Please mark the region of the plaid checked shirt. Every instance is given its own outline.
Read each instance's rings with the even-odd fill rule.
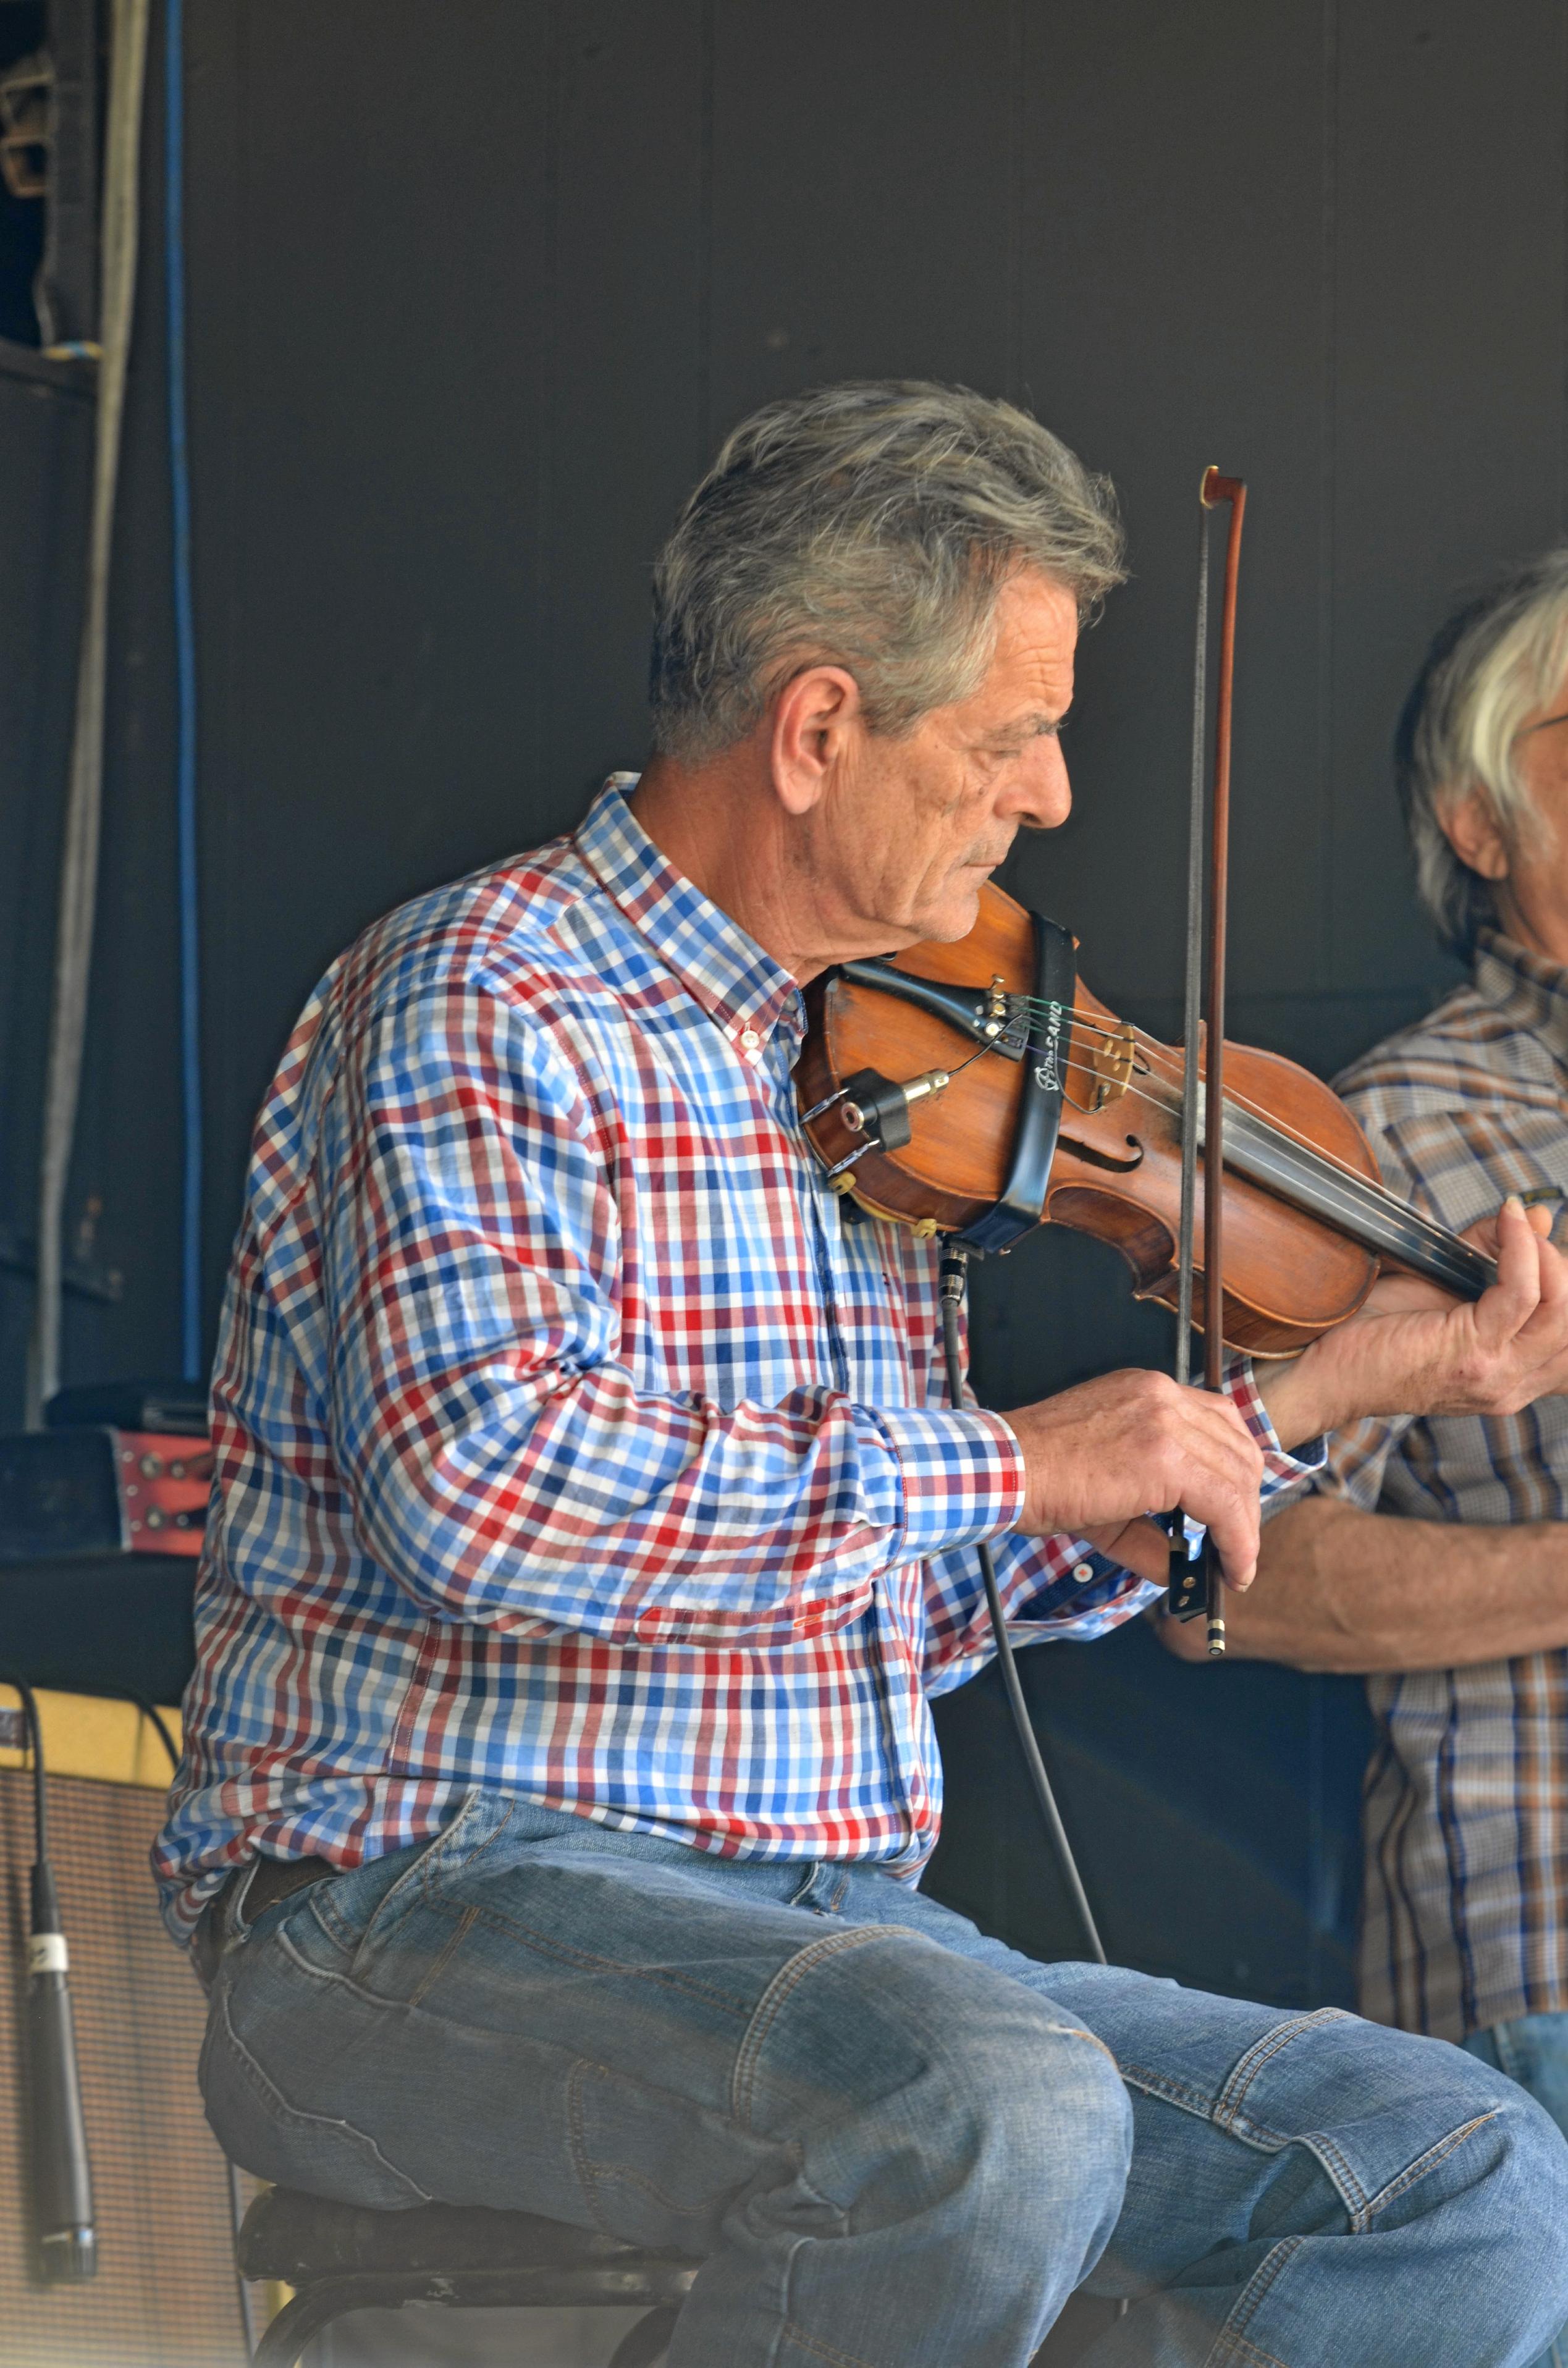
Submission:
[[[302,1014],[259,1118],[212,1387],[217,1487],[197,1595],[198,1668],[187,1702],[187,1753],[155,1856],[172,1930],[187,1936],[204,1898],[248,1854],[321,1855],[345,1868],[435,1834],[470,1787],[487,1786],[721,1853],[875,1861],[914,1880],[936,1839],[941,1777],[926,1698],[974,1674],[991,1649],[972,1544],[989,1538],[1021,1638],[1098,1635],[1157,1592],[1073,1540],[1009,1536],[1022,1500],[1022,1455],[998,1415],[947,1406],[939,1361],[936,1245],[855,1213],[829,1190],[799,1130],[791,1071],[805,1022],[795,982],[662,858],[631,815],[618,775],[573,837],[417,900],[377,925],[333,968]],[[1305,1466],[1279,1452],[1244,1364],[1231,1390],[1268,1453],[1270,1492],[1300,1480]]]
[[[1531,2012],[1568,2009],[1568,1650],[1557,1650],[1449,1671],[1373,1676],[1367,1684],[1379,1735],[1367,1779],[1360,2005],[1371,2018],[1450,2039]],[[1472,978],[1418,1024],[1389,1039],[1345,1072],[1336,1087],[1371,1139],[1389,1186],[1455,1231],[1493,1212],[1510,1190],[1551,1206],[1558,1246],[1568,1243],[1568,973],[1483,931]],[[1365,1422],[1335,1437],[1315,1487],[1368,1509],[1426,1520],[1493,1524],[1568,1519],[1568,1400],[1559,1395],[1510,1417]]]

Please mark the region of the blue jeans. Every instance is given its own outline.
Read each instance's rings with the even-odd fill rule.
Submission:
[[[441,2200],[529,2210],[704,2258],[668,2358],[677,2368],[1022,2368],[1076,2286],[1131,2304],[1085,2357],[1098,2368],[1524,2368],[1568,2314],[1568,2145],[1515,2084],[1451,2046],[1371,2026],[1335,2009],[1292,2015],[1091,1964],[1039,1965],[883,1873],[846,1864],[739,1863],[479,1793],[437,1839],[267,1906],[218,1968],[201,2075],[210,2121],[230,2155],[261,2176],[379,2208]]]
[[[1515,2079],[1546,2109],[1559,2128],[1568,2136],[1568,2012],[1549,2012],[1531,2015],[1471,2033],[1463,2044],[1468,2052]],[[1565,2325],[1531,2368],[1568,2368],[1568,2328]]]

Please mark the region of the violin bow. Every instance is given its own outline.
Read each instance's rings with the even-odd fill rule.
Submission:
[[[1206,1175],[1215,1182],[1204,1200],[1204,1387],[1220,1392],[1223,1369],[1223,1193],[1220,1188],[1223,1154],[1223,1059],[1231,746],[1235,618],[1245,484],[1210,466],[1200,481],[1199,555],[1194,673],[1185,982],[1181,1194],[1178,1235],[1178,1301],[1174,1378],[1184,1386],[1190,1381],[1199,1112],[1200,981],[1207,968],[1207,1033],[1204,1046],[1201,1129]],[[1217,1658],[1226,1651],[1222,1580],[1218,1553],[1207,1536],[1199,1564],[1188,1557],[1184,1514],[1178,1507],[1170,1518],[1171,1556],[1166,1610],[1183,1620],[1206,1612],[1209,1655]],[[1210,512],[1224,503],[1230,513],[1221,609],[1220,654],[1211,793],[1208,799],[1208,862],[1204,849],[1209,596]],[[1207,878],[1207,964],[1204,961],[1205,874]]]

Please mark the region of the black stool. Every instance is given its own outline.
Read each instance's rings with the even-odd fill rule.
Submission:
[[[253,2368],[293,2368],[307,2340],[337,2317],[363,2308],[429,2302],[453,2308],[489,2306],[561,2307],[650,2305],[647,2316],[620,2341],[610,2368],[651,2368],[662,2356],[699,2264],[685,2257],[644,2251],[599,2234],[529,2214],[434,2203],[403,2211],[381,2211],[334,2203],[300,2192],[273,2187],[257,2195],[247,2212],[237,2242],[238,2269],[246,2279],[279,2281],[296,2289],[293,2299],[270,2325],[256,2354]]]

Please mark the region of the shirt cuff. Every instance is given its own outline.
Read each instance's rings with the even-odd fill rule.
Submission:
[[[855,1409],[859,1426],[894,1456],[901,1484],[902,1517],[892,1563],[916,1560],[1005,1534],[1016,1526],[1024,1503],[1025,1468],[1023,1454],[1015,1435],[1000,1417],[983,1410]]]
[[[1301,1486],[1326,1464],[1328,1441],[1322,1434],[1289,1451],[1281,1446],[1255,1382],[1252,1360],[1244,1356],[1233,1360],[1222,1375],[1222,1388],[1242,1416],[1264,1456],[1264,1473],[1259,1499],[1265,1507],[1283,1493]]]
[[[1160,1597],[1164,1590],[1151,1582],[1141,1581],[1084,1541],[1056,1538],[1047,1541],[1041,1553],[1045,1566],[1040,1585],[1009,1617],[1009,1626],[1056,1636],[1097,1634]],[[1256,1384],[1250,1358],[1234,1359],[1222,1376],[1222,1384],[1265,1456],[1259,1502],[1264,1510],[1278,1509],[1279,1500],[1306,1485],[1326,1464],[1328,1441],[1324,1435],[1304,1442],[1293,1452],[1282,1448]],[[1187,1517],[1186,1528],[1190,1552],[1196,1552],[1205,1535],[1203,1526]]]

